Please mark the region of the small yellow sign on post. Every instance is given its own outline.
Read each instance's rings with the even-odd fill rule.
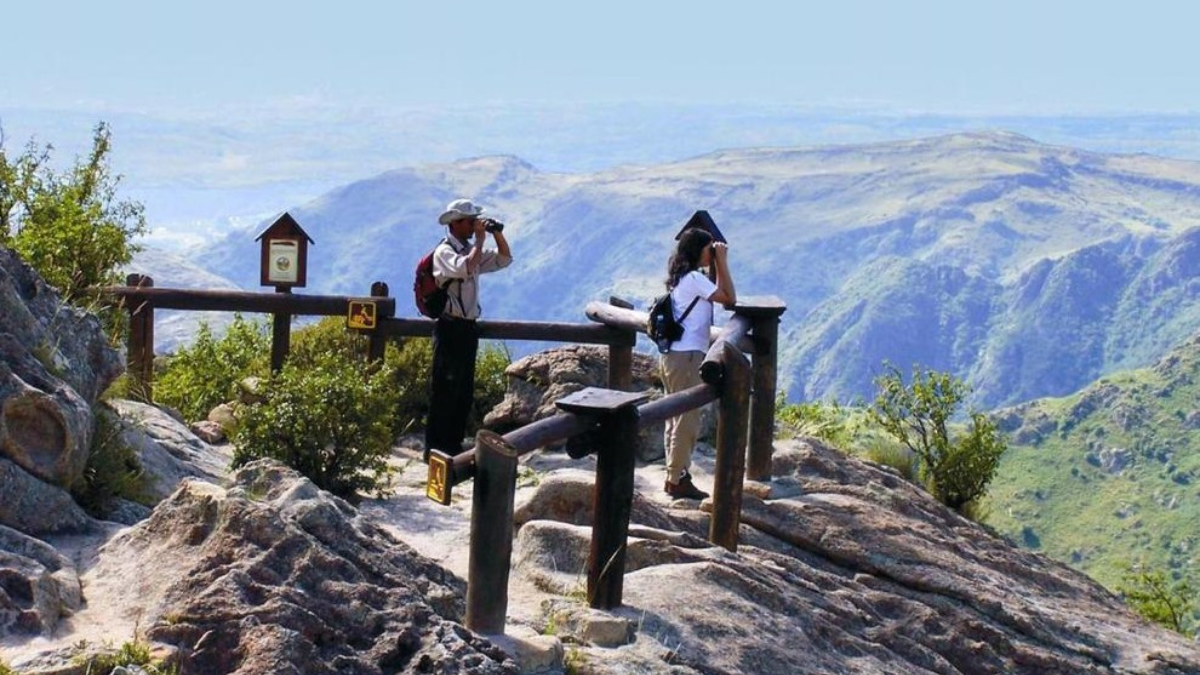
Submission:
[[[427,486],[427,497],[443,505],[449,505],[451,500],[451,487],[449,479],[449,468],[450,456],[434,449],[429,455]]]
[[[347,327],[353,329],[372,329],[376,328],[376,320],[377,314],[376,303],[372,301],[349,301]]]

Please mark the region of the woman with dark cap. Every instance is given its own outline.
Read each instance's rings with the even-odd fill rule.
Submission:
[[[688,228],[680,235],[676,249],[669,262],[666,285],[671,294],[675,317],[683,326],[682,337],[670,345],[669,351],[662,356],[661,363],[663,382],[668,395],[700,384],[700,366],[709,347],[714,303],[730,306],[736,303],[736,293],[727,262],[727,244],[715,241],[710,233],[701,228]],[[700,425],[700,412],[697,408],[667,421],[664,436],[667,462],[666,493],[675,498],[704,499],[710,495],[694,485],[690,471],[692,456]],[[711,266],[715,271],[716,284],[700,270]]]

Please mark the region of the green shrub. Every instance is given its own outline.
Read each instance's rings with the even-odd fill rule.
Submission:
[[[98,654],[88,657],[80,657],[76,659],[77,664],[86,667],[88,673],[107,674],[119,667],[137,666],[149,675],[174,675],[178,672],[178,668],[173,666],[166,666],[153,660],[147,643],[137,640],[126,641],[116,652]]]
[[[0,660],[0,675],[16,675],[16,672],[10,668],[7,664]]]
[[[1142,565],[1128,567],[1117,589],[1131,607],[1145,619],[1182,634],[1187,634],[1189,621],[1197,602],[1196,594],[1186,581],[1170,581],[1162,570],[1150,569]]]
[[[393,378],[392,426],[395,434],[400,434],[413,427],[424,427],[429,407],[429,388],[432,365],[432,345],[429,339],[413,338],[397,343],[389,343],[386,348],[384,361]]]
[[[872,419],[911,451],[919,463],[919,473],[931,493],[943,503],[961,513],[969,514],[971,504],[986,494],[987,486],[994,476],[1006,444],[993,422],[983,414],[972,412],[967,430],[951,439],[950,420],[969,391],[964,384],[950,375],[914,366],[910,383],[906,385],[898,368],[885,363],[886,373],[875,380],[879,392],[870,413]]]
[[[511,356],[505,344],[488,342],[482,345],[477,357],[476,364],[473,407],[468,419],[466,433],[472,436],[482,427],[484,418],[489,411],[503,400],[507,387],[506,369],[511,363]]]
[[[120,423],[115,413],[106,406],[99,405],[94,409],[92,442],[82,481],[71,489],[77,503],[89,513],[98,517],[106,516],[114,500],[123,499],[149,505],[153,502],[148,495],[145,474],[134,450],[122,439]]]
[[[776,403],[776,420],[783,427],[785,432],[795,435],[815,437],[844,450],[848,450],[852,440],[852,434],[847,422],[848,414],[835,400],[828,403],[814,402],[787,404],[781,396]]]
[[[389,344],[385,352],[385,362],[393,374],[394,397],[393,430],[398,434],[412,428],[424,428],[429,408],[430,380],[432,369],[432,342],[427,339],[410,339],[398,344]],[[487,343],[482,344],[477,357],[472,409],[468,415],[466,434],[473,435],[481,428],[486,414],[505,397],[507,386],[505,371],[511,362],[511,356],[504,343]]]
[[[893,468],[903,477],[911,482],[916,482],[919,478],[918,463],[913,452],[906,446],[889,439],[874,439],[863,448],[863,456],[872,462]]]
[[[194,341],[167,359],[162,371],[155,377],[154,396],[155,402],[176,408],[189,421],[204,420],[212,409],[236,396],[237,384],[250,375],[265,376],[268,372],[271,346],[265,323],[248,321],[238,315],[223,336],[217,340],[207,324],[201,323]]]
[[[393,403],[391,388],[393,373],[386,367],[369,367],[362,359],[331,352],[304,364],[287,361],[281,371],[271,376],[264,387],[265,402],[245,407],[235,438],[234,468],[263,457],[275,458],[296,469],[320,487],[340,496],[353,499],[360,489],[385,495],[390,484],[391,470],[386,462],[393,437],[391,426]]]

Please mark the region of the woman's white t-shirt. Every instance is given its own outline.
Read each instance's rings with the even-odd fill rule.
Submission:
[[[710,330],[713,319],[713,303],[707,299],[718,289],[716,285],[700,271],[693,271],[683,276],[671,293],[674,312],[676,320],[680,318],[694,299],[699,298],[694,307],[683,321],[683,337],[678,341],[673,343],[670,348],[670,352],[691,351],[707,352],[710,341]]]

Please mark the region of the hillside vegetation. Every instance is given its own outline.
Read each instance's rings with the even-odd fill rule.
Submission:
[[[1002,427],[1012,433],[1013,440],[990,490],[988,522],[1022,545],[1075,565],[1111,588],[1118,587],[1128,566],[1143,564],[1167,571],[1171,579],[1185,581],[1193,589],[1200,588],[1200,433],[1200,338],[1198,334],[1172,351],[1152,367],[1115,373],[1068,397],[1041,400],[999,412]]]

